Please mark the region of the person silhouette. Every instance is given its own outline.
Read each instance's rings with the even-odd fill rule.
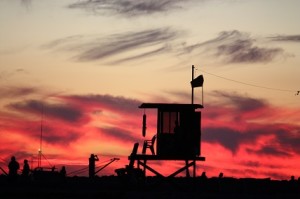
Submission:
[[[91,154],[89,160],[89,176],[90,178],[94,178],[95,176],[95,161],[99,161],[98,157],[96,156],[98,155]]]
[[[60,173],[61,177],[65,178],[66,176],[66,170],[65,166],[62,166],[61,171],[60,169]]]
[[[14,155],[13,157],[12,155],[11,160],[8,165],[9,171],[8,176],[13,179],[17,178],[18,174],[18,171],[20,167],[19,164],[16,159]]]
[[[202,172],[201,177],[199,177],[203,180],[207,180],[206,172]]]
[[[219,174],[219,179],[223,178],[223,173],[221,171]]]
[[[25,158],[22,172],[22,175],[23,177],[28,178],[29,176],[30,171],[30,167],[28,163],[28,160],[26,159]]]

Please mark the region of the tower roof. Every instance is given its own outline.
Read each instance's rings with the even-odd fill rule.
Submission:
[[[154,108],[168,110],[194,110],[199,108],[203,108],[204,107],[200,104],[187,104],[169,103],[143,103],[138,107],[141,108]]]

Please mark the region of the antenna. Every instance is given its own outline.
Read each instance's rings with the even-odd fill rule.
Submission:
[[[192,93],[191,100],[191,104],[194,104],[194,88],[192,85]],[[195,69],[194,65],[192,65],[192,82],[194,79],[194,69]]]
[[[204,80],[203,75],[199,75],[198,77],[194,78],[194,70],[195,68],[193,64],[192,67],[192,78],[191,85],[192,89],[191,104],[194,104],[194,87],[202,87],[202,106],[204,102],[203,99],[203,86]]]
[[[40,144],[38,152],[38,167],[41,167],[42,165],[42,146],[43,130],[43,123],[44,111],[44,107],[42,103],[41,119],[40,128]]]

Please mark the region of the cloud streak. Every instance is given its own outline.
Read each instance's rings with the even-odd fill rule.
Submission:
[[[28,101],[12,103],[6,106],[9,108],[20,111],[21,112],[39,115],[46,114],[47,114],[47,117],[50,117],[65,121],[66,122],[78,122],[83,115],[82,115],[81,111],[76,108],[66,104],[51,104],[40,101],[34,100],[26,100]]]
[[[63,51],[73,53],[73,59],[81,62],[96,61],[100,61],[110,65],[113,65],[126,62],[131,62],[168,53],[172,56],[185,56],[189,57],[196,56],[210,56],[215,58],[226,64],[244,64],[267,63],[274,61],[279,57],[286,56],[283,49],[279,47],[262,46],[259,42],[259,39],[254,38],[250,34],[236,30],[230,31],[223,31],[215,38],[206,41],[188,45],[184,42],[179,46],[179,39],[183,39],[184,32],[165,27],[163,28],[151,29],[134,32],[127,32],[105,36],[92,35],[94,36],[75,35],[55,40],[43,45],[43,49],[49,49],[55,51]],[[271,38],[272,41],[289,41],[298,42],[300,36],[296,35],[289,36],[280,36]]]
[[[189,54],[196,51],[198,53],[205,54],[210,53],[212,56],[223,59],[227,63],[235,63],[233,64],[242,63],[267,63],[272,61],[278,56],[283,54],[284,50],[280,48],[260,47],[256,44],[256,40],[252,38],[249,34],[235,30],[232,31],[224,31],[219,33],[218,37],[204,42],[186,46],[185,45],[182,51],[182,54]]]
[[[0,99],[7,98],[23,97],[29,95],[33,94],[39,91],[38,90],[38,89],[34,87],[6,87],[8,88],[3,87],[1,88],[0,89]]]
[[[300,35],[277,35],[279,36],[269,37],[272,41],[276,41],[289,42],[300,42]]]
[[[132,132],[126,130],[121,128],[117,128],[115,127],[113,128],[100,128],[99,130],[105,134],[106,136],[115,140],[119,140],[121,142],[127,142],[131,144],[137,142],[137,137],[132,135]]]
[[[178,32],[172,30],[168,28],[159,28],[157,29],[153,29],[135,32],[128,32],[120,34],[116,34],[105,37],[90,37],[78,35],[64,38],[53,41],[43,46],[43,48],[49,49],[69,51],[78,53],[73,57],[78,61],[91,61],[104,60],[108,58],[111,58],[117,55],[126,57],[122,59],[118,58],[114,58],[112,59],[118,62],[130,61],[146,57],[153,56],[159,53],[165,52],[169,52],[170,48],[167,47],[169,42],[177,38]],[[131,52],[134,55],[127,55]],[[137,48],[140,52],[136,52]]]
[[[97,94],[91,94],[89,95],[78,95],[62,96],[62,100],[63,99],[70,103],[75,104],[78,106],[84,106],[85,108],[92,109],[92,107],[96,107],[99,110],[104,109],[116,112],[118,112],[126,114],[134,114],[141,102],[135,99],[126,98],[122,96],[103,95]]]
[[[128,17],[149,15],[157,13],[165,13],[174,10],[182,8],[187,2],[191,2],[192,0],[187,1],[179,0],[83,0],[85,1],[80,1],[69,5],[68,8],[75,9],[84,9],[93,13],[98,14],[104,14],[109,13],[121,15]]]

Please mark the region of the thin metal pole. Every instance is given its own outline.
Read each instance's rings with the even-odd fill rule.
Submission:
[[[202,106],[204,106],[204,98],[203,85],[202,86]]]
[[[40,128],[40,145],[38,153],[38,167],[42,167],[42,160],[41,162],[42,158],[42,147],[43,131],[43,124],[44,110],[44,106],[42,105],[41,121]]]
[[[192,85],[192,93],[191,100],[191,104],[194,104],[194,88]],[[193,64],[192,66],[192,82],[194,79],[194,68],[195,68]]]

